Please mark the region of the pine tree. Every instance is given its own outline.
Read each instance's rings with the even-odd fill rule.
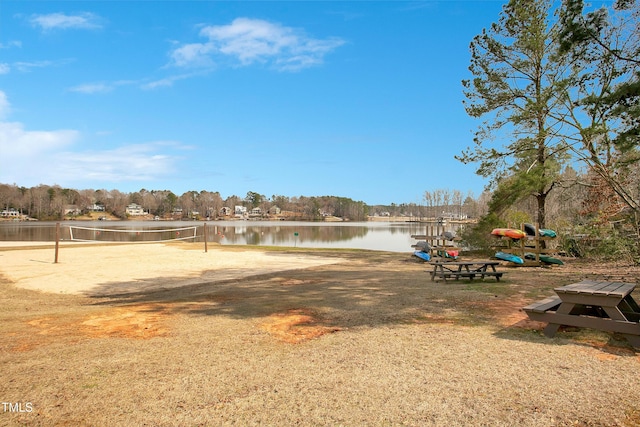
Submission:
[[[475,134],[474,145],[455,158],[465,163],[479,162],[478,174],[491,179],[490,184],[494,189],[500,184],[501,194],[510,196],[513,202],[532,195],[537,199],[537,222],[544,228],[546,220],[545,205],[548,194],[552,191],[559,178],[563,165],[567,161],[566,147],[555,135],[554,124],[549,114],[554,108],[557,98],[557,84],[564,71],[563,57],[555,55],[557,43],[557,28],[549,22],[550,3],[544,0],[511,0],[503,9],[498,21],[473,39],[470,46],[471,62],[469,69],[474,78],[463,82],[466,98],[465,107],[469,116],[485,119]]]

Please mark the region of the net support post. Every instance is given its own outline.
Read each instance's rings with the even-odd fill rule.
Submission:
[[[60,230],[60,223],[58,222],[56,223],[55,236],[55,250],[54,263],[58,263],[59,257],[59,250]]]
[[[204,239],[204,252],[207,253],[208,251],[208,227],[206,221],[204,224],[204,229],[203,233]]]

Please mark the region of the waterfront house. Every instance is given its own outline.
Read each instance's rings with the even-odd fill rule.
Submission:
[[[64,209],[64,215],[79,215],[81,214],[81,210],[75,205],[66,205]]]
[[[269,214],[272,215],[278,215],[281,213],[281,209],[278,206],[274,205],[268,211]]]
[[[12,208],[10,209],[1,211],[1,217],[4,218],[15,219],[19,219],[21,215],[20,214],[18,211]]]
[[[105,206],[103,205],[95,204],[95,203],[87,207],[88,210],[96,212],[104,212],[105,210]]]
[[[235,217],[241,218],[245,218],[247,215],[247,208],[244,206],[235,206],[234,213],[235,213]]]
[[[134,216],[144,215],[145,213],[143,209],[140,205],[133,203],[126,207],[125,212],[127,215]]]

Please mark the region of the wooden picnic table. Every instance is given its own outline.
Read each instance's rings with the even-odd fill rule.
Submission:
[[[446,281],[449,277],[457,280],[461,277],[465,277],[471,280],[478,276],[483,280],[485,276],[495,277],[498,282],[503,273],[497,272],[495,266],[501,264],[496,261],[431,261],[430,263],[433,267],[431,274],[431,280],[434,281],[436,277],[442,278]]]
[[[584,280],[580,282],[555,288],[557,296],[545,299],[529,305],[523,309],[531,319],[548,323],[544,330],[544,334],[549,337],[553,337],[561,325],[584,327],[622,334],[635,347],[640,348],[640,308],[631,295],[636,286],[631,283]]]

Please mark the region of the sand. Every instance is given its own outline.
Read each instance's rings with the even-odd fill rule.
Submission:
[[[58,254],[58,263],[54,263],[55,259],[54,245],[46,243],[30,244],[38,249],[24,249],[25,243],[0,242],[0,262],[2,273],[19,288],[55,293],[94,295],[110,295],[173,288],[202,283],[210,283],[287,270],[292,270],[336,263],[341,259],[278,254],[238,249],[224,249],[218,246],[209,247],[206,253],[202,244],[179,243],[165,244],[159,243],[124,245],[61,244]],[[20,250],[5,250],[13,248]]]

